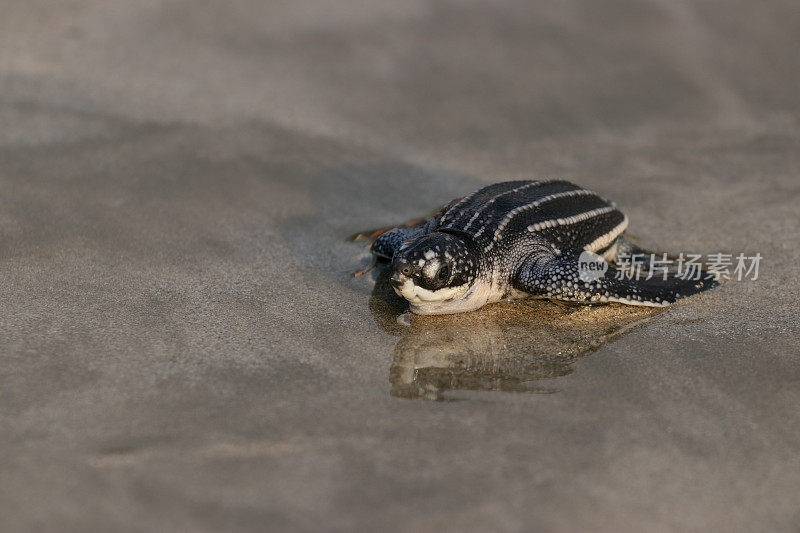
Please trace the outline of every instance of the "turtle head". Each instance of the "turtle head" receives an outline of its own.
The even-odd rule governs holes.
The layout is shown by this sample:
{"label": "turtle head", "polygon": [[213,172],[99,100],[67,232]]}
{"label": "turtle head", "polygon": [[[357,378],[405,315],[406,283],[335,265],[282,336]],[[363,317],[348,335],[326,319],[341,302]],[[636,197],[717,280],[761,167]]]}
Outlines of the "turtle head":
{"label": "turtle head", "polygon": [[434,232],[411,241],[400,247],[394,255],[392,262],[391,282],[396,292],[413,304],[419,304],[427,302],[438,302],[457,299],[465,294],[475,281],[479,264],[476,246],[470,237],[450,233]]}

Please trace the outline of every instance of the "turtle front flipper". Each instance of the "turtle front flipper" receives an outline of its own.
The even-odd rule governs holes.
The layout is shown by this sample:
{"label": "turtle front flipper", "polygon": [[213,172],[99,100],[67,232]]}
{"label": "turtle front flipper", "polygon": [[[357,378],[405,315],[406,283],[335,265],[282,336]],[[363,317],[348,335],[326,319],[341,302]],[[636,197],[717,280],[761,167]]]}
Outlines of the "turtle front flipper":
{"label": "turtle front flipper", "polygon": [[393,230],[398,229],[413,228],[427,223],[429,219],[426,217],[422,217],[410,220],[398,226],[390,226],[359,232],[349,236],[346,240],[353,242],[369,241],[366,247],[370,247],[378,239],[385,234]]}
{"label": "turtle front flipper", "polygon": [[647,279],[643,277],[631,279],[627,273],[607,263],[599,256],[586,253],[580,254],[570,254],[559,256],[532,255],[525,262],[511,281],[515,288],[536,297],[577,302],[593,303],[616,302],[631,305],[658,306],[666,306],[682,298],[693,295],[716,286],[718,282],[707,277],[706,272],[701,272],[701,279],[686,279],[670,274]]}
{"label": "turtle front flipper", "polygon": [[358,277],[370,271],[376,265],[379,260],[391,260],[396,250],[406,241],[424,233],[429,225],[429,219],[416,219],[398,227],[377,229],[369,233],[361,233],[351,237],[350,240],[356,241],[361,240],[371,240],[368,246],[372,255],[370,263],[363,269],[353,273],[353,277]]}
{"label": "turtle front flipper", "polygon": [[675,262],[678,258],[673,254],[655,252],[651,250],[645,249],[630,241],[623,235],[618,238],[614,247],[609,249],[614,253],[611,255],[603,254],[605,259],[618,265],[634,263],[645,269],[649,269],[652,261],[664,259]]}
{"label": "turtle front flipper", "polygon": [[423,234],[429,221],[425,219],[414,225],[404,225],[383,233],[371,244],[370,249],[372,254],[379,259],[391,260],[396,250],[406,241]]}

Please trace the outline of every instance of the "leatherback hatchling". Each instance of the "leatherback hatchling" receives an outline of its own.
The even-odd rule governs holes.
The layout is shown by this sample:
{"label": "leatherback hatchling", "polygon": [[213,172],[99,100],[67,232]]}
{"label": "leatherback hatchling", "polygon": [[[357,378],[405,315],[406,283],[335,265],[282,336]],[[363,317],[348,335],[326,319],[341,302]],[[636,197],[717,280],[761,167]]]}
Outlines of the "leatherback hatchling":
{"label": "leatherback hatchling", "polygon": [[[470,311],[499,300],[532,297],[587,303],[616,302],[633,305],[663,306],[716,285],[704,272],[700,279],[684,279],[672,273],[654,276],[631,276],[619,267],[623,259],[637,253],[648,260],[651,255],[622,237],[629,220],[615,205],[593,192],[563,180],[539,181],[510,181],[489,185],[449,204],[431,217],[414,224],[398,227],[385,232],[372,243],[371,250],[376,259],[391,260],[391,283],[398,294],[410,302],[410,310],[417,314],[440,314]],[[645,275],[649,264],[647,260],[643,265]]]}

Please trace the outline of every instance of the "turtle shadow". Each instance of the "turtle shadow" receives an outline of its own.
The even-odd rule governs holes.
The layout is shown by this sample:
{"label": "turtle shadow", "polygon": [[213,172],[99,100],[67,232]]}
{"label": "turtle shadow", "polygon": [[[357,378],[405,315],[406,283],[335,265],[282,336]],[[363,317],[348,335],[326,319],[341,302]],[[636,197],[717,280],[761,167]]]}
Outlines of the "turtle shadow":
{"label": "turtle shadow", "polygon": [[406,326],[397,321],[407,310],[407,302],[395,294],[388,280],[388,269],[384,268],[377,272],[376,282],[369,301],[369,308],[377,323],[390,334],[399,336],[389,371],[390,392],[394,397],[451,400],[448,391],[495,391],[541,393],[558,392],[555,379],[571,374],[577,359],[589,354],[659,313],[662,309],[625,306],[617,304],[593,306],[574,306],[542,300],[524,300],[494,304],[470,313],[430,316],[411,316]]}

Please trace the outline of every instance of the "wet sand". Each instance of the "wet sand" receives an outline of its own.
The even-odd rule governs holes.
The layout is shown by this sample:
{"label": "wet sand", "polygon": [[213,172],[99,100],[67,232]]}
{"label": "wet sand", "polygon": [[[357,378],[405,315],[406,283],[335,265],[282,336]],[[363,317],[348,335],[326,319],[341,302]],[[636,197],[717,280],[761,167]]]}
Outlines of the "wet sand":
{"label": "wet sand", "polygon": [[[56,6],[39,1],[6,5],[0,23],[0,524],[4,531],[300,530],[623,531],[657,530],[796,531],[800,520],[800,314],[797,309],[800,256],[800,59],[797,53],[800,18],[787,2],[682,5],[659,2],[426,3],[96,2],[83,0]],[[354,232],[407,220],[492,180],[559,176],[613,198],[628,216],[639,244],[667,251],[763,254],[759,280],[729,283],[657,313],[624,309],[568,310],[549,304],[503,304],[470,317],[422,319],[398,330],[398,303],[369,276],[349,276],[367,261],[364,248],[345,239]]]}

